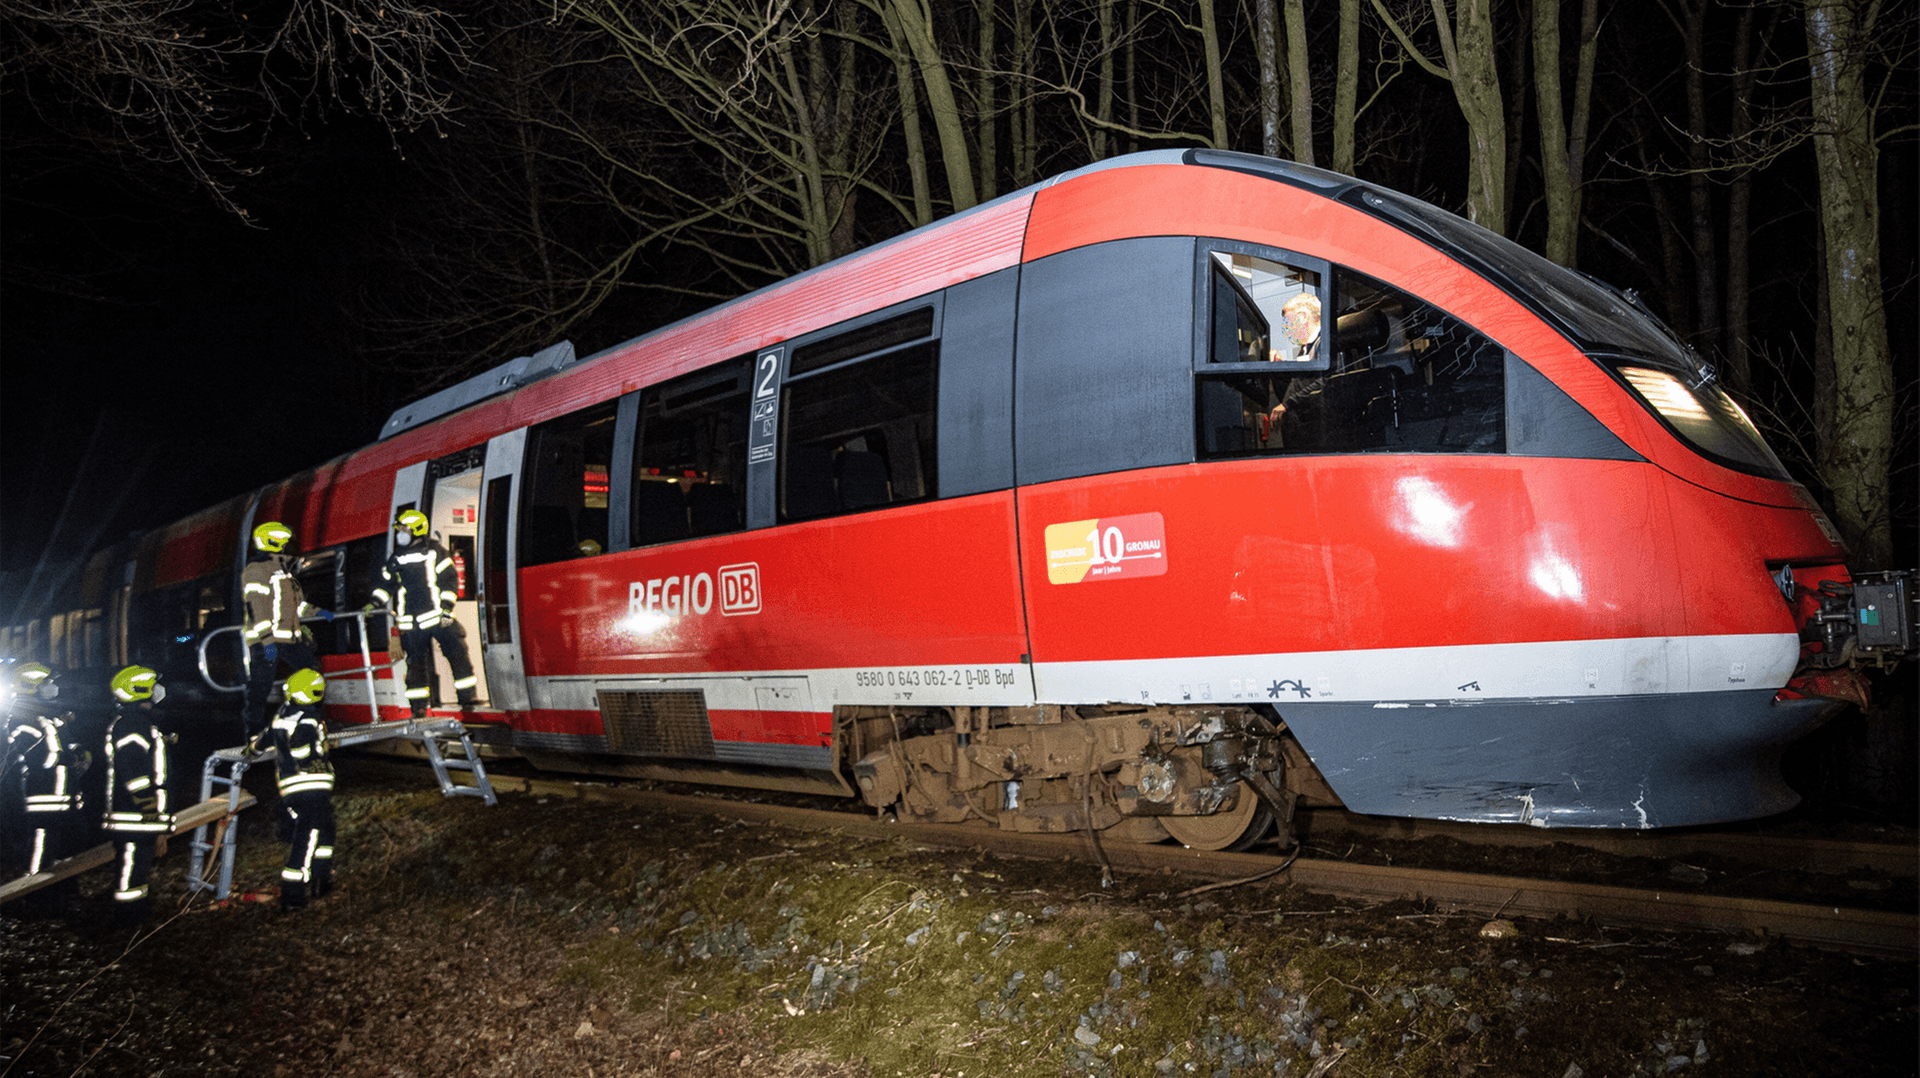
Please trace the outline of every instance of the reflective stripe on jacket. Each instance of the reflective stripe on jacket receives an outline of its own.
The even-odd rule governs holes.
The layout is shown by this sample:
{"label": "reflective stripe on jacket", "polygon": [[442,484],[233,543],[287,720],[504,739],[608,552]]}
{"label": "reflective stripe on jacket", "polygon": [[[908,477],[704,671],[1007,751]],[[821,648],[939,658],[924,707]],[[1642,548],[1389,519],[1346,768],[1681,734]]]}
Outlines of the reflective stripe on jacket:
{"label": "reflective stripe on jacket", "polygon": [[108,830],[123,833],[163,833],[171,830],[175,818],[168,808],[168,755],[166,739],[143,708],[123,709],[110,726],[106,739],[108,803],[105,824]]}
{"label": "reflective stripe on jacket", "polygon": [[289,701],[280,708],[268,730],[262,732],[251,747],[257,752],[271,747],[276,753],[278,790],[282,796],[312,790],[331,791],[336,780],[328,749],[327,733],[317,707],[303,706]]}
{"label": "reflective stripe on jacket", "polygon": [[440,545],[429,539],[422,539],[388,558],[381,568],[373,597],[393,611],[396,628],[402,631],[435,628],[444,621],[450,621],[454,602],[458,595],[458,577],[452,559]]}
{"label": "reflective stripe on jacket", "polygon": [[304,600],[297,581],[291,572],[289,560],[283,557],[268,557],[249,562],[242,573],[242,593],[244,606],[243,636],[249,645],[272,642],[289,642],[301,638],[302,629],[300,618],[312,610]]}
{"label": "reflective stripe on jacket", "polygon": [[86,757],[78,748],[65,740],[65,719],[41,715],[34,715],[20,720],[7,739],[8,782],[18,780],[26,813],[37,814],[76,811],[84,809],[84,798],[78,780],[86,769]]}

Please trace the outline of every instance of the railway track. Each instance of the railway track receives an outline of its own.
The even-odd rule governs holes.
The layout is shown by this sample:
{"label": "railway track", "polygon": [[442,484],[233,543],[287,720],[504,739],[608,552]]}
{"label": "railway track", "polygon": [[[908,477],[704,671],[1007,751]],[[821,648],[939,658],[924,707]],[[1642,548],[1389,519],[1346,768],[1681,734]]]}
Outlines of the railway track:
{"label": "railway track", "polygon": [[[1604,923],[1664,930],[1702,930],[1776,937],[1849,952],[1902,959],[1920,958],[1920,918],[1913,910],[1887,911],[1702,893],[1395,866],[1366,865],[1303,855],[1289,863],[1274,853],[1206,852],[1175,846],[1103,842],[1097,847],[1083,834],[1018,834],[983,826],[896,824],[868,814],[679,794],[635,787],[494,774],[496,791],[726,817],[799,829],[828,830],[875,838],[902,838],[931,847],[977,849],[1014,856],[1107,863],[1116,873],[1166,873],[1214,881],[1278,880],[1306,890],[1366,902],[1411,898],[1427,901],[1443,911],[1467,911],[1507,917],[1593,919]],[[1897,848],[1860,851],[1814,850],[1812,860],[1899,861]],[[1712,846],[1707,836],[1677,836],[1678,847],[1655,843],[1661,857]],[[1753,836],[1734,836],[1736,846],[1752,850]],[[1567,841],[1556,831],[1546,841]]]}

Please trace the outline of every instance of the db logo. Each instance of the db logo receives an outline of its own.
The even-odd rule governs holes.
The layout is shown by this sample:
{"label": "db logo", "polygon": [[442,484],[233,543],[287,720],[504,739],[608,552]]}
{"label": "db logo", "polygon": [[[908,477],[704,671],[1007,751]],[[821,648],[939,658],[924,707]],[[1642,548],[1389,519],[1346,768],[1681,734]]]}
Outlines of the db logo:
{"label": "db logo", "polygon": [[760,577],[757,563],[745,563],[720,567],[718,573],[721,613],[728,616],[758,613],[761,609]]}

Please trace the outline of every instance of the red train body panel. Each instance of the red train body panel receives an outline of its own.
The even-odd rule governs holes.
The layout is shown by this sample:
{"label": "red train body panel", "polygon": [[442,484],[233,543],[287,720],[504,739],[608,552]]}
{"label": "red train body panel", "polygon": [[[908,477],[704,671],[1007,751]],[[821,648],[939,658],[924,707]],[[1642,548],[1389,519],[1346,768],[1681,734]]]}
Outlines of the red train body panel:
{"label": "red train body panel", "polygon": [[[165,530],[152,557],[151,585],[226,578],[249,522],[279,518],[297,530],[310,600],[356,609],[396,507],[429,508],[470,575],[467,618],[508,741],[540,758],[615,769],[684,767],[734,783],[815,781],[927,819],[980,815],[1026,829],[1125,826],[1148,838],[1215,816],[1247,820],[1319,789],[1361,811],[1576,826],[1666,826],[1763,815],[1793,803],[1774,766],[1786,743],[1821,720],[1823,704],[1775,698],[1800,665],[1809,587],[1846,576],[1833,530],[1696,363],[1626,297],[1567,273],[1429,207],[1339,176],[1256,158],[1194,150],[1139,155],[1076,172],[831,264],[461,407],[403,409],[380,443]],[[331,716],[350,723],[404,715],[392,669],[367,674],[357,635],[327,627]],[[399,654],[373,640],[375,666]]]}

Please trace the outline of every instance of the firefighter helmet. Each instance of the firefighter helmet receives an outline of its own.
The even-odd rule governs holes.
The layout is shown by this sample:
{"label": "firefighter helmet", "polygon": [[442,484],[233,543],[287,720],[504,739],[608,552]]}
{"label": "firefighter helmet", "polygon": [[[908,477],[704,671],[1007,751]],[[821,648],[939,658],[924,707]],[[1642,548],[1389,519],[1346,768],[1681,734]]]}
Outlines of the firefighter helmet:
{"label": "firefighter helmet", "polygon": [[131,665],[124,668],[115,675],[111,683],[112,694],[121,702],[134,702],[156,698],[159,674],[153,669],[138,665]]}
{"label": "firefighter helmet", "polygon": [[36,662],[30,662],[19,665],[13,672],[13,679],[18,690],[23,694],[36,694],[42,686],[51,683],[55,677],[54,673],[47,665]]}
{"label": "firefighter helmet", "polygon": [[409,509],[397,514],[394,526],[395,530],[403,530],[416,537],[425,537],[428,533],[430,525],[428,517],[423,513],[414,509]]}
{"label": "firefighter helmet", "polygon": [[288,698],[298,704],[307,705],[319,702],[324,696],[326,687],[324,677],[316,670],[309,668],[297,671],[286,679],[285,690]]}
{"label": "firefighter helmet", "polygon": [[277,521],[264,523],[254,528],[252,535],[254,547],[268,553],[280,553],[293,537],[293,531],[287,526]]}

